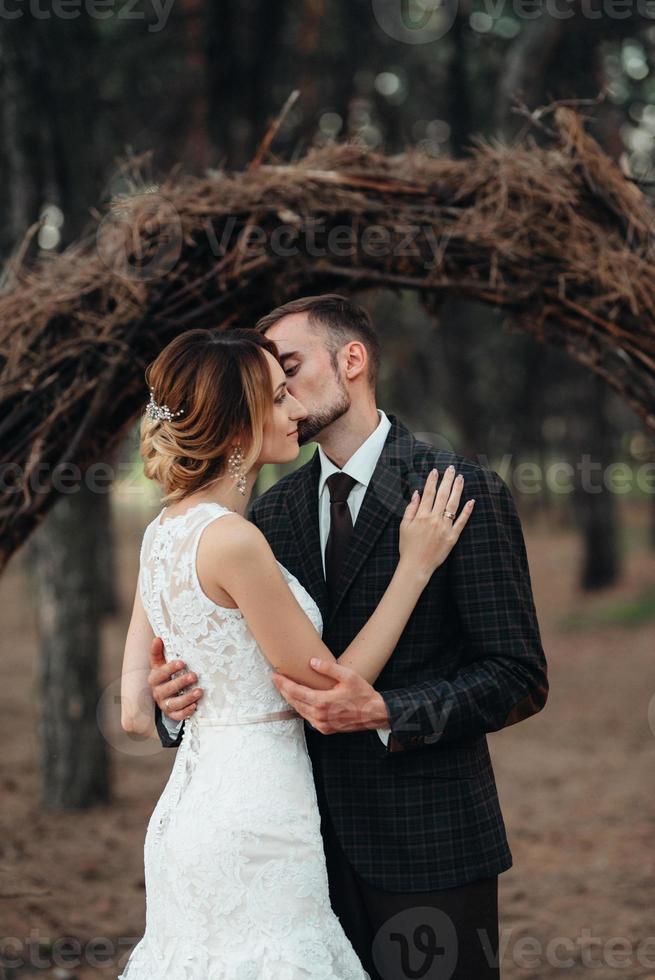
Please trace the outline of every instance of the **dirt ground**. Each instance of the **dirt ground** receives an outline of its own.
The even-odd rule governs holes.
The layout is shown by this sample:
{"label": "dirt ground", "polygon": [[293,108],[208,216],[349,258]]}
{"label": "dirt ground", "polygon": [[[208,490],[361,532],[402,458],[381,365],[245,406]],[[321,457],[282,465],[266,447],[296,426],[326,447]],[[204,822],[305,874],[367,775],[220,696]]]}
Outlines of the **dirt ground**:
{"label": "dirt ground", "polygon": [[[524,527],[543,642],[549,665],[550,695],[545,710],[527,721],[488,736],[514,864],[500,876],[501,973],[504,980],[574,977],[655,979],[655,554],[647,546],[648,509],[624,505],[625,569],[620,585],[590,596],[580,594],[576,586],[580,545],[577,536],[549,525]],[[6,968],[5,977],[116,977],[144,927],[143,840],[148,819],[172,764],[174,754],[153,743],[128,752],[115,709],[108,735],[113,747],[113,803],[83,812],[46,812],[38,806],[39,778],[33,608],[18,555],[0,581],[3,633],[0,660],[0,710],[4,731],[0,768],[0,936],[32,941],[31,967]],[[139,540],[150,513],[119,511],[119,581],[125,613],[104,630],[104,682],[110,692],[119,677],[125,630],[133,596]],[[65,936],[78,940],[82,966],[65,968]],[[576,628],[565,628],[571,614],[587,616]]]}

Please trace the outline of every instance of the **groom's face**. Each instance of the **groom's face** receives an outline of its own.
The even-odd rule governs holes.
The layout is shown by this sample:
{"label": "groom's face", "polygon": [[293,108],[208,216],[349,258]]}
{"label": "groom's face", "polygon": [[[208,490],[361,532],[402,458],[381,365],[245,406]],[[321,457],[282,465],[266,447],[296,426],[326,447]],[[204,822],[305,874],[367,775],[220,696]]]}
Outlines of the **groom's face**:
{"label": "groom's face", "polygon": [[287,381],[287,389],[305,408],[307,415],[298,422],[298,440],[300,445],[313,441],[320,442],[320,433],[349,410],[351,401],[338,352],[336,370],[322,330],[309,324],[307,313],[294,313],[284,317],[266,330],[266,336],[276,343]]}

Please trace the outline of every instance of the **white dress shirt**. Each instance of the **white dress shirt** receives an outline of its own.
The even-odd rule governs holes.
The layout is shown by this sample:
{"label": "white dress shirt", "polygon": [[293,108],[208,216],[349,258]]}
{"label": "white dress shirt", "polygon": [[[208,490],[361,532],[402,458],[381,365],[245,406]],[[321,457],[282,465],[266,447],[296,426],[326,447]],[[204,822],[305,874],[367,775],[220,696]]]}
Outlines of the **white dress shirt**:
{"label": "white dress shirt", "polygon": [[[347,501],[354,527],[365,494],[390,429],[391,422],[383,411],[378,408],[379,422],[376,428],[348,460],[341,470],[327,457],[319,444],[318,450],[321,466],[321,472],[318,486],[320,543],[323,562],[323,571],[325,577],[325,550],[330,527],[330,495],[326,480],[332,473],[342,472],[348,474],[357,481],[351,488]],[[386,745],[390,734],[390,728],[377,729],[380,738]]]}
{"label": "white dress shirt", "polygon": [[[318,486],[319,528],[324,577],[325,575],[325,549],[330,527],[330,496],[326,481],[333,472],[345,472],[357,481],[351,488],[347,501],[354,526],[369,483],[376,466],[390,428],[391,422],[383,411],[378,408],[379,422],[376,428],[348,460],[341,470],[326,456],[319,444],[318,448],[321,470]],[[161,713],[165,726],[172,737],[176,738],[182,723],[174,721]],[[376,729],[382,741],[387,744],[390,732],[390,727]]]}

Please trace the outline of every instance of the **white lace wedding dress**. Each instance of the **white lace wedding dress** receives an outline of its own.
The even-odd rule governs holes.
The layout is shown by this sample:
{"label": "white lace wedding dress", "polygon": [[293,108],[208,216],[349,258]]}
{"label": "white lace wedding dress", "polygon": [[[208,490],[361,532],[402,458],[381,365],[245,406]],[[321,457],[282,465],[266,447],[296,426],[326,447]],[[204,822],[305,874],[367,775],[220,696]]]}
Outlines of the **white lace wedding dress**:
{"label": "white lace wedding dress", "polygon": [[[218,503],[204,502],[161,522],[162,512],[145,530],[140,557],[139,591],[154,633],[164,639],[167,660],[180,659],[197,675],[204,694],[194,715],[187,722],[168,782],[153,811],[145,836],[146,929],[117,980],[370,980],[330,905],[318,807],[302,717],[290,708],[271,682],[272,670],[239,611],[216,605],[201,589],[196,572],[196,553],[201,532],[215,519],[232,512]],[[320,633],[323,624],[318,607],[296,578],[278,563],[297,601]]]}

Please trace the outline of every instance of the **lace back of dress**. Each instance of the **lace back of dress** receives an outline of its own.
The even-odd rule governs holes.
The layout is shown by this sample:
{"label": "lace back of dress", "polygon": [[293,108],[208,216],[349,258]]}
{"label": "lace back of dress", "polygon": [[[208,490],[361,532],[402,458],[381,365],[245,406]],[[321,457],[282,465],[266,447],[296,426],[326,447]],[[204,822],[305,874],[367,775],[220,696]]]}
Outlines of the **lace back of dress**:
{"label": "lace back of dress", "polygon": [[[286,709],[288,705],[273,685],[271,678],[272,668],[253,637],[240,610],[219,606],[204,593],[197,576],[196,557],[199,540],[208,524],[228,511],[216,504],[199,506],[160,525],[156,520],[147,529],[142,547],[140,578],[142,599],[154,632],[164,640],[167,661],[180,659],[201,678],[204,693],[197,712],[199,718],[212,716],[223,719]],[[297,598],[318,629],[322,627],[319,610],[297,581],[288,583],[294,585]]]}

